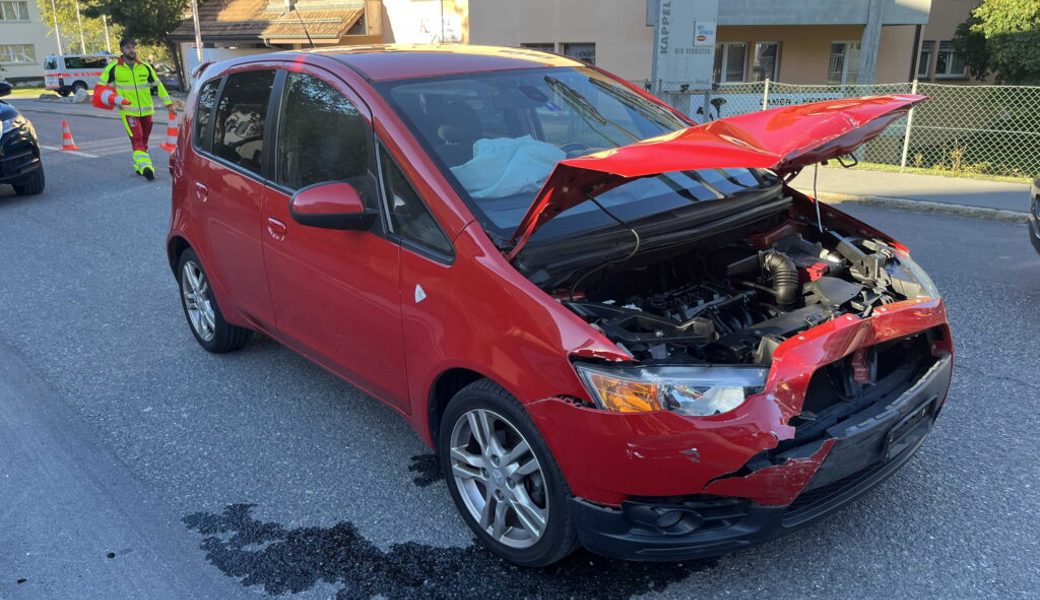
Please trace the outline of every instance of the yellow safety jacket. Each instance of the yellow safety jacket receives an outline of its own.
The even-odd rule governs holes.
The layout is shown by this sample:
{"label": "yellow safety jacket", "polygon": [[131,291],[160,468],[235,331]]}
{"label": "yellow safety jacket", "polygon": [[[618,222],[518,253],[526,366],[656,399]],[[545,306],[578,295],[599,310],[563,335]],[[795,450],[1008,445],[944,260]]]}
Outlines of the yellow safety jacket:
{"label": "yellow safety jacket", "polygon": [[120,96],[130,101],[130,105],[119,106],[122,116],[145,116],[154,114],[153,99],[153,88],[166,106],[172,102],[164,86],[152,66],[139,60],[131,66],[125,63],[121,56],[117,61],[110,63],[102,73],[100,81],[115,88]]}

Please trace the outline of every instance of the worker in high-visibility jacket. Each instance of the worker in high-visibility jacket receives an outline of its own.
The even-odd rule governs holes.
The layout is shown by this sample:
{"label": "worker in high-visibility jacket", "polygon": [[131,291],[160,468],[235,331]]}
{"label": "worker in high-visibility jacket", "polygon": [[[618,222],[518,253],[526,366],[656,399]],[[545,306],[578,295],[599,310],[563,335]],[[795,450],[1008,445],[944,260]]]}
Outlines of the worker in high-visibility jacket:
{"label": "worker in high-visibility jacket", "polygon": [[124,38],[120,43],[121,55],[118,60],[109,64],[102,73],[100,82],[114,87],[120,95],[131,103],[118,107],[132,146],[134,171],[152,181],[155,176],[155,171],[148,152],[148,141],[151,131],[154,112],[153,90],[168,108],[172,107],[173,103],[160,79],[151,65],[137,59],[136,42],[130,38]]}

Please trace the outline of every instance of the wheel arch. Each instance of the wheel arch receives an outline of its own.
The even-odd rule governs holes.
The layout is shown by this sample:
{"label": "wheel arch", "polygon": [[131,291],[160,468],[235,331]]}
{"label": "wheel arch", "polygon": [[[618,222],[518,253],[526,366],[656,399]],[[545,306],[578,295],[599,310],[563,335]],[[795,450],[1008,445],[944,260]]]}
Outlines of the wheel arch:
{"label": "wheel arch", "polygon": [[167,254],[171,270],[176,276],[176,271],[179,260],[184,251],[192,247],[186,239],[176,234],[167,241]]}
{"label": "wheel arch", "polygon": [[485,378],[508,391],[506,387],[492,377],[471,369],[460,367],[455,367],[447,370],[438,375],[430,387],[426,411],[427,421],[426,432],[433,448],[437,448],[441,419],[450,400],[461,390],[472,383]]}

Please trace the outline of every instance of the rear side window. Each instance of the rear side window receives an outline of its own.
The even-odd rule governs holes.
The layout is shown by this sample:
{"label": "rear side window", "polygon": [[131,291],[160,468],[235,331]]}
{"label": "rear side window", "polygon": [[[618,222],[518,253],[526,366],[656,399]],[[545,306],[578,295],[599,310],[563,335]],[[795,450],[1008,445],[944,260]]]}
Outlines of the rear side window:
{"label": "rear side window", "polygon": [[246,170],[260,174],[262,169],[262,155],[267,108],[275,74],[273,70],[237,73],[229,76],[222,96],[218,104],[213,130],[212,153]]}
{"label": "rear side window", "polygon": [[215,106],[220,84],[222,80],[218,78],[205,83],[199,92],[195,117],[194,132],[193,137],[196,141],[196,146],[207,151],[210,149],[210,139],[205,137],[208,130],[207,128],[212,117],[213,107]]}
{"label": "rear side window", "polygon": [[65,59],[65,68],[69,70],[78,69],[84,68],[85,59],[81,57],[67,56]]}
{"label": "rear side window", "polygon": [[371,130],[366,120],[353,103],[335,88],[318,78],[302,73],[289,73],[287,77],[284,115],[281,120],[277,159],[277,182],[293,190],[318,183],[332,181],[344,181],[353,184],[369,205],[367,176],[369,172]]}

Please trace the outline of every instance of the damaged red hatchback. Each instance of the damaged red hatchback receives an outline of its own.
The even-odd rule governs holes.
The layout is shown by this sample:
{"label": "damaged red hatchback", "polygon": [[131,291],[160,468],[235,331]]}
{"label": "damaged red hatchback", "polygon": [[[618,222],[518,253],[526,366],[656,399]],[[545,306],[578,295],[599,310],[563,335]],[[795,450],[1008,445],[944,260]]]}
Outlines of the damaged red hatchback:
{"label": "damaged red hatchback", "polygon": [[917,451],[946,398],[952,367],[952,344],[944,306],[932,282],[897,241],[787,185],[802,167],[847,155],[924,98],[886,96],[786,107],[696,125],[676,111],[595,66],[529,50],[497,48],[376,47],[253,56],[206,67],[194,88],[178,150],[172,158],[173,209],[168,251],[191,330],[203,348],[218,353],[241,347],[253,330],[267,334],[379,398],[402,414],[438,453],[451,495],[468,525],[492,551],[520,565],[546,565],[564,557],[580,544],[604,555],[647,560],[681,559],[718,554],[777,537],[828,513],[887,478]]}

